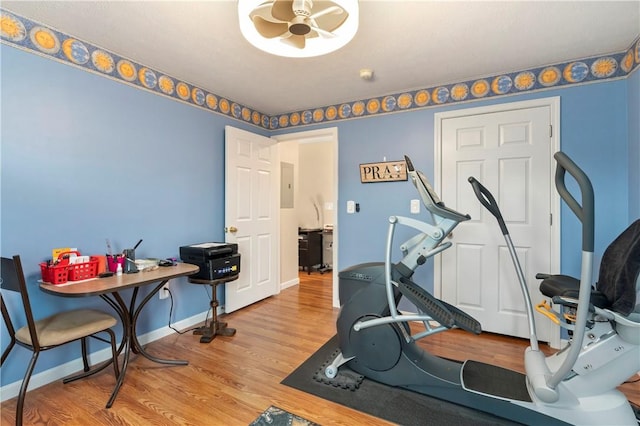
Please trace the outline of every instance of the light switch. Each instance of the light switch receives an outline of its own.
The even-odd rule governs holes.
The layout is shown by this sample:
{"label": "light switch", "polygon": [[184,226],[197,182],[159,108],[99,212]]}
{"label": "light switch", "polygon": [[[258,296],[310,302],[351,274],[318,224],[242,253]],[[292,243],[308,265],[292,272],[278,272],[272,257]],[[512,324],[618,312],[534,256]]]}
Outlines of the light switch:
{"label": "light switch", "polygon": [[410,212],[413,214],[419,214],[420,212],[420,200],[416,199],[412,199],[410,202]]}
{"label": "light switch", "polygon": [[351,200],[347,201],[347,212],[348,214],[352,214],[355,213],[355,201]]}

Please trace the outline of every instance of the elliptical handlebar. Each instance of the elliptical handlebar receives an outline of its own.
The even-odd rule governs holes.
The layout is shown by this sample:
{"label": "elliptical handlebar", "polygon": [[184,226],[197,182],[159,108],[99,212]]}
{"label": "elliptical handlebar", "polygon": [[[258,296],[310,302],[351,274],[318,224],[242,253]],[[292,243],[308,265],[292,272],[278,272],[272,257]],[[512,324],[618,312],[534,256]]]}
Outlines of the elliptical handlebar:
{"label": "elliptical handlebar", "polygon": [[412,162],[408,156],[406,155],[404,155],[405,161],[407,168],[408,171],[411,172],[415,171],[415,169]]}
{"label": "elliptical handlebar", "polygon": [[420,195],[426,209],[430,212],[444,218],[458,222],[466,221],[471,219],[470,215],[461,213],[446,206],[439,198],[431,186],[426,176],[422,173],[415,169],[409,157],[404,155],[408,174],[411,178],[413,184]]}
{"label": "elliptical handlebar", "polygon": [[508,235],[508,230],[504,221],[497,203],[495,199],[489,190],[485,187],[474,177],[470,176],[468,180],[472,187],[476,196],[481,204],[497,219],[499,225],[503,235]]}
{"label": "elliptical handlebar", "polygon": [[[586,252],[594,252],[594,193],[592,185],[588,177],[567,155],[562,152],[558,152],[553,155],[557,162],[557,166],[555,176],[555,182],[558,193],[582,223],[582,250]],[[566,171],[575,179],[579,186],[581,194],[582,205],[580,205],[566,187],[565,179]]]}
{"label": "elliptical handlebar", "polygon": [[533,307],[526,280],[515,249],[497,202],[491,192],[474,177],[470,176],[468,180],[472,187],[476,196],[481,204],[496,218],[508,248],[518,279],[525,305],[529,330],[530,348],[540,354],[537,338]]}

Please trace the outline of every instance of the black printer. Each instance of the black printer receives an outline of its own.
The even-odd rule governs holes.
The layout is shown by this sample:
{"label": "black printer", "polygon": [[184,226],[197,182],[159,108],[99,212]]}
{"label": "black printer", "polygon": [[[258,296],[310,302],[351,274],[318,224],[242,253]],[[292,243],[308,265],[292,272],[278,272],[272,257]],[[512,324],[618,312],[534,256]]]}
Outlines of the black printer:
{"label": "black printer", "polygon": [[215,280],[238,275],[240,271],[240,256],[237,244],[233,243],[207,242],[180,247],[180,257],[183,262],[197,265],[200,269],[198,273],[190,276],[192,278],[208,280]]}

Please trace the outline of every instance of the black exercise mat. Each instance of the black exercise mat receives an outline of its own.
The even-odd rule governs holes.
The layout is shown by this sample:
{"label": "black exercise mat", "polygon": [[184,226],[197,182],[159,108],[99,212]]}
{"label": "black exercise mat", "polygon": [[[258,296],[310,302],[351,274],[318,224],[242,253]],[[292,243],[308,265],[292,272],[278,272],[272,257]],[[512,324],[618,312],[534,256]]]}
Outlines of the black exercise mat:
{"label": "black exercise mat", "polygon": [[488,425],[514,425],[519,424],[489,414],[440,400],[407,390],[382,384],[366,378],[362,382],[355,391],[337,387],[314,380],[314,375],[320,366],[324,364],[338,346],[336,335],[309,358],[280,383],[397,424],[409,426],[414,425],[439,425],[456,426],[471,425],[475,426]]}

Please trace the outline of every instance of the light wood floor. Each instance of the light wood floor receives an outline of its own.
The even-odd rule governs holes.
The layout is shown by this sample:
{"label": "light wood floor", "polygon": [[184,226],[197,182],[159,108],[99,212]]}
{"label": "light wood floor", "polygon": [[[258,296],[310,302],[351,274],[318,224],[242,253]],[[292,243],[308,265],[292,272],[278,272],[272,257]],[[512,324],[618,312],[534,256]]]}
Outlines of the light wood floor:
{"label": "light wood floor", "polygon": [[[229,315],[224,318],[238,333],[232,337],[218,337],[209,344],[199,344],[199,337],[190,333],[168,336],[146,346],[149,352],[160,357],[189,359],[189,366],[168,367],[155,364],[141,357],[132,357],[124,384],[112,409],[103,408],[115,382],[112,370],[106,370],[90,378],[65,385],[60,381],[28,392],[25,407],[24,424],[75,425],[247,425],[270,405],[275,405],[323,425],[389,425],[381,420],[280,384],[285,377],[335,334],[335,320],[339,311],[331,307],[331,274],[300,273],[301,284],[283,291],[278,295]],[[479,337],[455,330],[424,339],[429,341],[430,350],[442,356],[457,359],[472,358],[523,372],[522,353],[527,342],[485,333]],[[0,422],[3,426],[15,424],[15,398],[0,404]],[[640,383],[620,386],[631,400],[640,405]]]}

